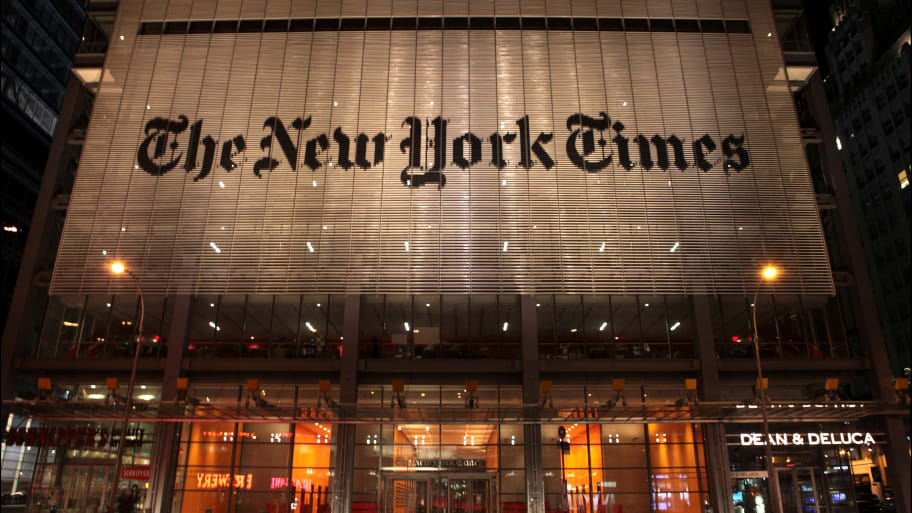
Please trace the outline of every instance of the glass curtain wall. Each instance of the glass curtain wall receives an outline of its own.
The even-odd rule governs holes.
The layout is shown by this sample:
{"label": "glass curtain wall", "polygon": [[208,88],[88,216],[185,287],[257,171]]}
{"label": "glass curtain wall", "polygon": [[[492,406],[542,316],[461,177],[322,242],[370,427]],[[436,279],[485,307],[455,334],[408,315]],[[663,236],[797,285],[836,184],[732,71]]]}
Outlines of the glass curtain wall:
{"label": "glass curtain wall", "polygon": [[261,422],[257,423],[208,422],[204,423],[187,423],[182,426],[179,461],[176,471],[173,511],[185,513],[288,513],[290,509],[300,513],[328,512],[334,451],[332,426],[318,423]]}
{"label": "glass curtain wall", "polygon": [[[701,429],[696,425],[683,423],[669,424],[600,424],[567,423],[542,425],[542,450],[547,512],[599,513],[605,511],[701,513],[709,498]],[[559,431],[562,426],[565,432],[564,441],[570,443],[561,448]]]}

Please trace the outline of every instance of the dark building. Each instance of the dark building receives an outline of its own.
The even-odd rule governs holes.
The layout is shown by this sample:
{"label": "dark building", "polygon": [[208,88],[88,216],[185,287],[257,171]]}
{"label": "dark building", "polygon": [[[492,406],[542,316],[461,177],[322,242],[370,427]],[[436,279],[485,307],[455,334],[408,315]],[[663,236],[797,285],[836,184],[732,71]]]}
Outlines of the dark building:
{"label": "dark building", "polygon": [[[66,503],[68,513],[103,512],[117,488],[133,483],[145,491],[138,507],[154,513],[495,512],[855,512],[895,495],[900,512],[909,505],[908,384],[892,376],[862,258],[852,252],[851,223],[825,165],[824,126],[808,131],[792,96],[821,85],[799,7],[756,1],[605,2],[592,0],[523,2],[151,1],[120,1],[105,56],[81,54],[60,117],[76,127],[85,94],[96,95],[83,139],[58,129],[41,191],[27,252],[3,344],[4,488],[23,491],[16,499],[41,513]],[[59,171],[80,147],[76,184]],[[67,214],[58,246],[54,205]],[[54,266],[50,289],[34,278]],[[771,264],[780,271],[772,282],[760,273]]]}
{"label": "dark building", "polygon": [[76,0],[11,0],[4,2],[2,17],[2,86],[2,110],[4,134],[0,143],[0,221],[4,230],[0,235],[0,331],[4,325],[11,301],[52,138],[56,128],[75,54],[79,46],[86,15],[84,6]]}
{"label": "dark building", "polygon": [[909,375],[912,322],[910,318],[910,259],[910,209],[912,150],[910,71],[910,4],[906,2],[859,2],[839,2],[832,7],[833,26],[826,49],[830,72],[826,82],[836,133],[836,145],[840,155],[855,213],[859,220],[864,251],[892,367],[895,373]]}

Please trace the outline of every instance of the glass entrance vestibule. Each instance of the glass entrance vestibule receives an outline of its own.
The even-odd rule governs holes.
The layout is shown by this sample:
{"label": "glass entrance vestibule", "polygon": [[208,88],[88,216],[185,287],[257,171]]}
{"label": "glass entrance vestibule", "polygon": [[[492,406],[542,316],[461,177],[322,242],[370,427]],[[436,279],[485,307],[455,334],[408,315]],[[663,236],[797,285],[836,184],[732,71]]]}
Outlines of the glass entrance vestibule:
{"label": "glass entrance vestibule", "polygon": [[392,472],[384,475],[383,513],[491,513],[496,511],[496,477],[493,473],[437,472],[424,472],[408,473]]}

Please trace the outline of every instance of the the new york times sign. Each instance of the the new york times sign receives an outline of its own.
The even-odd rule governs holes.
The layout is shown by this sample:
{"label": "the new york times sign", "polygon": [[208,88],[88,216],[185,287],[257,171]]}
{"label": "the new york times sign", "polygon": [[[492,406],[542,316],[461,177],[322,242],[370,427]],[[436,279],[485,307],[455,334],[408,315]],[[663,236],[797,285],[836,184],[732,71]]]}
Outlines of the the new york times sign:
{"label": "the new york times sign", "polygon": [[[368,170],[383,163],[388,144],[395,136],[398,140],[398,150],[407,156],[407,165],[402,169],[400,179],[404,186],[417,187],[429,184],[445,187],[447,169],[463,170],[484,163],[501,170],[508,165],[504,158],[505,145],[518,145],[520,158],[518,166],[527,170],[538,164],[547,169],[553,168],[560,156],[550,154],[543,145],[552,141],[554,134],[535,130],[534,121],[527,115],[516,120],[512,131],[477,134],[471,132],[448,134],[448,119],[439,116],[431,120],[410,116],[402,121],[403,134],[345,132],[344,127],[337,127],[330,133],[311,130],[311,117],[297,117],[288,125],[279,117],[268,117],[263,124],[264,134],[258,142],[262,155],[252,167],[253,174],[260,178],[284,164],[294,171],[304,167],[314,172],[331,159],[347,171],[355,167]],[[674,134],[628,134],[624,123],[601,112],[596,117],[576,112],[566,117],[566,127],[570,134],[563,145],[565,157],[579,170],[594,173],[614,164],[625,170],[661,171],[694,169],[708,173],[720,163],[724,172],[740,172],[749,166],[750,160],[743,135],[730,134],[716,138],[707,133],[692,141]],[[145,136],[138,148],[137,165],[151,175],[162,175],[178,168],[193,175],[194,182],[208,177],[216,166],[230,173],[239,166],[235,160],[239,154],[248,150],[247,136],[240,134],[222,142],[205,133],[205,120],[200,119],[191,124],[186,116],[180,115],[177,119],[155,118],[145,123]],[[638,151],[638,162],[631,159],[631,147]]]}

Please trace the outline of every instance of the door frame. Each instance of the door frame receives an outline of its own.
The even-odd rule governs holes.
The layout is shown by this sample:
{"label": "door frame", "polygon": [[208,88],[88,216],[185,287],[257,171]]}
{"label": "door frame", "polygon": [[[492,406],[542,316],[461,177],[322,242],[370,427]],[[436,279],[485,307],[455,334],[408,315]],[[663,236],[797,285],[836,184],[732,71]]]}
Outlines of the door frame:
{"label": "door frame", "polygon": [[[832,502],[828,492],[826,477],[822,467],[810,465],[802,465],[804,466],[784,467],[778,467],[774,468],[775,478],[778,484],[782,482],[779,479],[780,473],[792,473],[795,487],[793,491],[795,495],[795,504],[800,507],[802,503],[800,494],[797,488],[798,484],[797,472],[801,470],[806,470],[810,472],[811,480],[811,485],[813,489],[817,513],[833,513]],[[779,504],[779,511],[783,513],[793,513],[784,511],[782,500],[782,491],[780,487],[780,495],[776,499]],[[821,511],[821,502],[824,502],[825,511]],[[822,495],[823,501],[818,500]]]}
{"label": "door frame", "polygon": [[[66,464],[62,467],[61,474],[61,485],[64,475],[68,472],[73,472],[82,469],[87,470],[86,481],[86,486],[81,490],[73,488],[72,483],[66,487],[63,499],[63,508],[58,508],[62,513],[66,513],[68,506],[68,502],[71,496],[77,498],[77,504],[76,513],[86,513],[91,481],[95,472],[100,471],[104,473],[105,477],[102,490],[101,502],[99,504],[99,513],[103,512],[106,506],[105,501],[109,491],[109,486],[113,484],[112,479],[114,469],[114,465],[74,464]],[[77,492],[71,494],[71,490]]]}
{"label": "door frame", "polygon": [[[425,504],[430,505],[432,488],[430,482],[435,479],[460,480],[488,480],[490,484],[489,488],[490,492],[487,498],[487,510],[492,513],[497,513],[496,486],[497,472],[465,472],[440,470],[442,471],[385,472],[381,472],[381,482],[383,487],[381,509],[382,513],[388,513],[392,504],[387,504],[389,485],[393,480],[406,480],[423,481],[427,482]],[[450,507],[451,492],[448,486],[447,495],[448,511]],[[471,498],[471,487],[468,492]]]}

